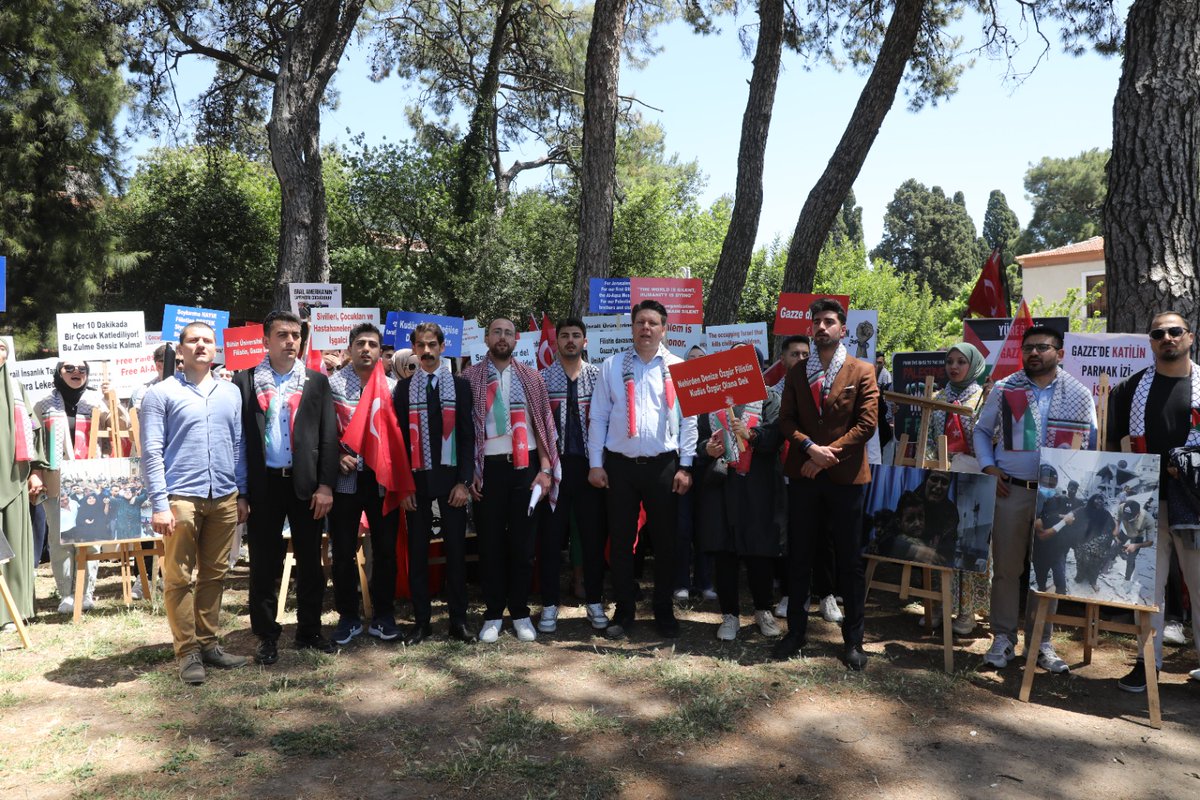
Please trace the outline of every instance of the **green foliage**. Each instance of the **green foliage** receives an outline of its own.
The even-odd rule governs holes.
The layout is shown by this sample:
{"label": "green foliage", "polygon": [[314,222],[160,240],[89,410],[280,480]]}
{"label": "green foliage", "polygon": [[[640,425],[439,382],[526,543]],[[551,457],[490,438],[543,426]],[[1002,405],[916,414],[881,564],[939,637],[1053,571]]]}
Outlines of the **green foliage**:
{"label": "green foliage", "polygon": [[998,188],[990,193],[983,223],[982,236],[989,248],[1001,250],[1002,265],[1012,264],[1013,246],[1021,231],[1018,219],[1007,203],[1006,197]]}
{"label": "green foliage", "polygon": [[1030,302],[1031,315],[1048,317],[1055,316],[1070,318],[1070,331],[1093,333],[1104,333],[1107,327],[1098,312],[1091,317],[1086,316],[1088,305],[1096,302],[1101,295],[1100,284],[1090,292],[1084,292],[1077,288],[1068,288],[1064,300],[1054,303],[1048,303],[1039,295]]}
{"label": "green foliage", "polygon": [[1025,173],[1024,186],[1033,204],[1032,216],[1017,246],[1017,252],[1022,254],[1055,248],[1101,235],[1102,211],[1107,189],[1105,170],[1110,150],[1096,148],[1065,158],[1045,157]]}
{"label": "green foliage", "polygon": [[828,237],[828,242],[835,245],[847,244],[858,246],[864,246],[863,223],[862,219],[863,211],[862,207],[857,205],[854,193],[851,189],[844,200],[842,209],[834,219]]}

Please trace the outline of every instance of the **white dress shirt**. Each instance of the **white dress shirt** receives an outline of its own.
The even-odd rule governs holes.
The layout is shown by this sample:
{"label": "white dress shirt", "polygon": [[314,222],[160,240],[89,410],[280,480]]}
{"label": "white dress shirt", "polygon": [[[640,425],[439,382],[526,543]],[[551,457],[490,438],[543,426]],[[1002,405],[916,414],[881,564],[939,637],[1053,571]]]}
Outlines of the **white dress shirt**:
{"label": "white dress shirt", "polygon": [[[588,446],[590,468],[603,467],[603,451],[607,449],[631,458],[656,456],[669,451],[678,451],[681,466],[691,467],[697,445],[698,431],[695,417],[683,417],[677,436],[670,432],[665,404],[664,383],[661,368],[664,362],[662,355],[656,355],[648,364],[635,354],[633,368],[637,430],[635,437],[629,437],[626,395],[622,370],[625,353],[618,353],[602,363],[591,400]],[[668,353],[665,362],[666,366],[681,363],[683,359]]]}

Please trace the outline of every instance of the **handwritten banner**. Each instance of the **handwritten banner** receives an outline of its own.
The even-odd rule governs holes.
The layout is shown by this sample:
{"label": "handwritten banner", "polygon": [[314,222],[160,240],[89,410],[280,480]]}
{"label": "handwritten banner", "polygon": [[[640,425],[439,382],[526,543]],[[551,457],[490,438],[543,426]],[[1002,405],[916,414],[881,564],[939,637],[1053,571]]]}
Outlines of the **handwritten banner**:
{"label": "handwritten banner", "polygon": [[669,368],[676,390],[682,414],[689,416],[713,412],[731,405],[739,405],[766,399],[767,392],[756,354],[751,347],[736,347],[726,351],[676,364]]}
{"label": "handwritten banner", "polygon": [[776,336],[797,335],[795,334],[812,335],[812,326],[809,310],[812,303],[819,299],[835,299],[848,311],[849,307],[849,295],[841,295],[798,293],[781,293],[778,298],[776,317],[773,331]]}

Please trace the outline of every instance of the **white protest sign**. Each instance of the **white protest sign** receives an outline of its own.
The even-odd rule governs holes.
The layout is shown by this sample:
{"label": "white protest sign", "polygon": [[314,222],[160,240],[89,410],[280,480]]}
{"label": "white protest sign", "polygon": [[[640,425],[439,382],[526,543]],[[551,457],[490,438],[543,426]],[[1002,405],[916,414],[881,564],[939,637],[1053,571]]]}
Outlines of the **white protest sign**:
{"label": "white protest sign", "polygon": [[771,353],[766,324],[765,322],[754,323],[714,326],[710,326],[706,329],[707,353],[712,354],[726,350],[739,343],[748,343],[757,347],[765,358]]}
{"label": "white protest sign", "polygon": [[681,358],[687,358],[688,351],[695,346],[704,347],[706,342],[705,330],[701,324],[668,324],[668,330],[664,338],[664,343],[670,352]]}
{"label": "white protest sign", "polygon": [[[536,369],[536,353],[540,332],[525,332],[517,342],[512,353],[512,359]],[[463,350],[469,356],[471,365],[479,364],[488,355],[488,346],[481,341]]]}
{"label": "white protest sign", "polygon": [[100,312],[57,314],[58,346],[60,357],[65,360],[105,360],[122,356],[145,345],[146,333],[143,311],[130,312]]}
{"label": "white protest sign", "polygon": [[36,403],[50,394],[54,388],[53,379],[56,366],[58,362],[58,358],[47,358],[25,361],[15,362],[11,360],[8,363],[10,375],[20,381],[24,386],[31,402]]}
{"label": "white protest sign", "polygon": [[592,363],[598,363],[611,356],[624,351],[633,346],[632,328],[629,314],[620,314],[616,315],[596,315],[586,316],[581,319],[587,327],[588,349],[588,360]]}
{"label": "white protest sign", "polygon": [[1105,333],[1082,333],[1068,332],[1064,337],[1064,357],[1062,363],[1063,369],[1090,389],[1095,399],[1098,395],[1101,374],[1108,374],[1110,388],[1144,368],[1154,364],[1147,334]]}
{"label": "white protest sign", "polygon": [[162,331],[146,331],[145,344],[154,344],[156,345],[162,342]]}
{"label": "white protest sign", "polygon": [[462,328],[462,352],[469,355],[472,347],[478,344],[483,344],[485,332],[476,320],[471,318],[464,318]]}
{"label": "white protest sign", "polygon": [[368,323],[379,326],[379,308],[311,308],[311,336],[312,348],[320,350],[345,350],[349,345],[348,336],[350,331],[359,324]]}
{"label": "white protest sign", "polygon": [[870,362],[874,364],[879,329],[878,322],[878,310],[852,310],[847,312],[847,333],[843,342],[850,356]]}
{"label": "white protest sign", "polygon": [[342,304],[342,289],[341,284],[320,283],[289,283],[289,293],[292,312],[304,319],[310,319],[310,308],[340,308]]}
{"label": "white protest sign", "polygon": [[119,398],[129,398],[135,389],[145,385],[158,377],[158,371],[153,359],[153,354],[158,345],[143,345],[142,347],[125,353],[116,358],[105,361],[89,361],[89,386],[98,389],[104,379],[106,362],[108,382]]}

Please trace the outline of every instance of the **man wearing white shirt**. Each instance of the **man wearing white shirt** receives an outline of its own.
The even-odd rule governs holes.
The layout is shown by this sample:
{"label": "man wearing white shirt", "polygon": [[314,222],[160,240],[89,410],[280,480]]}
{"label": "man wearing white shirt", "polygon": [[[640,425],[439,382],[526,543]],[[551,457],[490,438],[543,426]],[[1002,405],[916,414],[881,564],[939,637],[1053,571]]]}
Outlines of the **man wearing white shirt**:
{"label": "man wearing white shirt", "polygon": [[691,488],[691,466],[697,444],[696,419],[682,417],[668,367],[682,361],[662,346],[668,315],[661,303],[647,299],[632,308],[634,347],[603,362],[592,399],[588,439],[590,484],[607,491],[607,501],[612,579],[617,604],[612,623],[604,630],[607,638],[624,639],[635,620],[634,547],[640,506],[647,512],[645,530],[655,554],[653,609],[657,631],[664,637],[678,636],[679,628],[672,605],[678,497]]}

